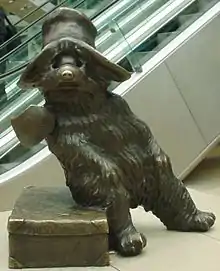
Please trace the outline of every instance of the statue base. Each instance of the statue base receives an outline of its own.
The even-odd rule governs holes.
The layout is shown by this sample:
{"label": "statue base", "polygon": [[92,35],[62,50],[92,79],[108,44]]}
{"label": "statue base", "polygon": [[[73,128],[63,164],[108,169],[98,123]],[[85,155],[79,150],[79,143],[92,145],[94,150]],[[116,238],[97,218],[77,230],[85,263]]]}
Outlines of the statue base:
{"label": "statue base", "polygon": [[70,267],[101,266],[109,265],[108,238],[108,225],[105,211],[101,210],[85,209],[75,204],[68,189],[64,187],[63,188],[45,187],[41,188],[33,187],[27,187],[23,192],[15,204],[13,211],[8,221],[9,243],[9,268],[32,268],[55,267]]}

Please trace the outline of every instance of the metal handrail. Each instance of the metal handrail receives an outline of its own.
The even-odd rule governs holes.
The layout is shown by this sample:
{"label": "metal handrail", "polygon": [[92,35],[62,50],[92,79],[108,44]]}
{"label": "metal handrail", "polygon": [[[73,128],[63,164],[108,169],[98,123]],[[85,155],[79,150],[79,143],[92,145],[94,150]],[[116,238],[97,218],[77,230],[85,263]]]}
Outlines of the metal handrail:
{"label": "metal handrail", "polygon": [[143,41],[153,36],[156,32],[170,21],[180,14],[180,13],[194,2],[197,0],[171,0],[172,4],[169,2],[167,3],[156,12],[156,16],[152,15],[141,23],[140,25],[135,27],[131,33],[126,34],[124,38],[119,40],[117,43],[113,44],[113,46],[109,47],[106,53],[106,57],[114,62],[115,60],[119,61],[123,59],[124,51],[125,50],[129,52],[128,44],[131,46],[133,50],[137,48]]}
{"label": "metal handrail", "polygon": [[[100,16],[98,19],[97,17],[101,14],[98,14],[93,17],[92,18],[94,24],[97,28],[99,32],[101,30],[107,25],[106,20],[106,19],[110,19],[111,20],[114,16],[111,14],[107,14],[104,16]],[[24,63],[20,66],[10,70],[5,73],[0,75],[0,81],[4,80],[5,79],[15,73],[24,69],[28,64],[30,60],[26,62],[28,63]],[[37,33],[32,37],[27,40],[16,48],[20,50],[23,47],[34,38],[37,38],[41,31]],[[115,1],[114,1],[109,5],[102,10],[102,12],[106,11],[104,10],[115,4],[118,0],[117,0]],[[139,10],[139,14],[141,12],[144,12],[144,9],[138,9],[138,7],[136,3],[132,2],[132,5],[137,7],[137,10]],[[153,0],[149,0],[145,8],[146,10],[153,2]],[[127,10],[127,9],[131,7],[128,5],[125,5],[123,9],[123,12]],[[99,46],[101,42],[101,39],[98,39],[96,43],[96,46]],[[119,26],[123,26],[126,22],[127,24],[127,17],[126,19],[122,21],[123,23]],[[126,1],[129,2],[130,0],[124,0],[125,4],[126,4]],[[117,15],[118,17],[118,11],[116,11]],[[119,10],[119,13],[121,13],[121,10]],[[97,22],[95,21],[96,19],[97,18]],[[112,34],[107,33],[110,35]],[[4,61],[6,60],[4,59],[3,59]],[[0,60],[1,62],[1,58]]]}
{"label": "metal handrail", "polygon": [[[43,19],[49,14],[51,13],[57,8],[68,2],[68,0],[65,0],[60,3],[60,4],[56,6],[47,13],[46,13],[38,18],[27,26],[22,29],[8,40],[1,45],[0,44],[0,49],[1,51],[4,47],[8,46],[8,44],[17,39],[20,35],[26,31],[31,27],[36,24]],[[83,2],[84,2],[84,0],[80,1]],[[3,60],[1,59],[0,59],[1,62]]]}
{"label": "metal handrail", "polygon": [[7,72],[3,74],[0,74],[0,82],[4,80],[13,75],[15,75],[19,72],[25,69],[25,68],[28,64],[29,63],[24,63],[20,65],[20,66],[10,70]]}
{"label": "metal handrail", "polygon": [[20,23],[30,16],[32,15],[46,5],[46,4],[51,3],[50,0],[47,0],[47,1],[38,6],[33,10],[24,15],[22,18],[15,23],[14,22],[14,26],[18,25]]}
{"label": "metal handrail", "polygon": [[[0,58],[0,66],[1,64],[1,63],[7,60],[7,58],[14,54],[18,49],[18,51],[26,45],[33,39],[34,39],[41,34],[41,30],[40,30],[28,39],[11,51]],[[14,40],[14,39],[18,38],[19,35],[17,34],[22,33],[31,27],[34,23],[32,23],[32,24],[22,30],[15,35],[9,40],[5,43],[1,45],[0,44],[0,49],[1,51],[2,47],[7,46],[10,40]],[[113,0],[115,1],[112,1],[106,6],[102,9],[100,13],[95,15],[93,19],[99,16],[101,12],[105,12],[105,10],[109,8],[117,2],[119,1],[117,0]],[[58,5],[52,10],[45,15],[43,16],[45,17],[57,8],[61,6],[62,4],[67,2],[69,0],[64,0],[63,2]],[[75,5],[72,7],[76,9],[86,0],[79,0],[76,5]],[[1,80],[3,78],[4,74],[0,77]],[[38,19],[37,23],[39,21]],[[36,21],[35,22],[36,24]]]}

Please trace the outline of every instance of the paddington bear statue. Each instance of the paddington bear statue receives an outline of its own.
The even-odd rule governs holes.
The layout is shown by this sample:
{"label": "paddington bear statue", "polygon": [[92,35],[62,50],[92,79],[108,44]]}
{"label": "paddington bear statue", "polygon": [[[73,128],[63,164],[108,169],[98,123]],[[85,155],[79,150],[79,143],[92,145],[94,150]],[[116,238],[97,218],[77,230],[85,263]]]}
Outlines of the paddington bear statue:
{"label": "paddington bear statue", "polygon": [[32,106],[20,115],[12,119],[12,125],[22,145],[31,147],[45,139],[51,152],[57,157],[65,173],[66,183],[70,190],[73,198],[78,205],[95,208],[102,208],[106,210],[109,227],[109,238],[114,249],[123,256],[132,256],[140,254],[146,243],[146,239],[144,235],[138,232],[132,222],[130,208],[136,208],[141,205],[146,211],[150,211],[161,220],[168,230],[206,232],[216,222],[214,213],[200,211],[196,206],[185,186],[173,173],[170,159],[157,143],[149,127],[133,113],[126,101],[120,96],[108,91],[108,87],[112,81],[122,82],[130,78],[130,73],[121,67],[109,61],[95,49],[96,28],[86,16],[77,10],[66,8],[59,8],[47,17],[42,27],[43,39],[43,49],[39,54],[27,67],[23,73],[18,84],[23,90],[37,88],[42,92],[45,99],[44,107]]}

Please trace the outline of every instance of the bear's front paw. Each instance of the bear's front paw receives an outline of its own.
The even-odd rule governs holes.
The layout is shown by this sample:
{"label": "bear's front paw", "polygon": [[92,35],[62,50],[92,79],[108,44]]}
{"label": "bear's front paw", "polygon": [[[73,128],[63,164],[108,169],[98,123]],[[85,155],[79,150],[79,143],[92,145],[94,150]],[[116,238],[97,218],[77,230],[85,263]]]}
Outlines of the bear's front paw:
{"label": "bear's front paw", "polygon": [[135,256],[141,253],[143,249],[146,245],[146,239],[144,235],[136,231],[136,230],[132,224],[132,226],[130,225],[129,227],[122,231],[121,232],[121,233],[117,235],[117,249],[119,253],[123,256]]}
{"label": "bear's front paw", "polygon": [[213,213],[207,212],[203,212],[198,210],[198,211],[194,218],[192,222],[191,230],[194,231],[198,231],[205,232],[209,230],[213,225],[216,219],[215,215]]}

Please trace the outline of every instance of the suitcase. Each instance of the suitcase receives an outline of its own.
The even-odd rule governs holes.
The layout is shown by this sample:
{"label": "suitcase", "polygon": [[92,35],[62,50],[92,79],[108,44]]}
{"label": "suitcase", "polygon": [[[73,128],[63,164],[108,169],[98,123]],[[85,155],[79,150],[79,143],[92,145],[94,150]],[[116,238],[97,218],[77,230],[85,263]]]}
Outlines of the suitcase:
{"label": "suitcase", "polygon": [[32,268],[55,267],[67,267],[104,266],[109,265],[108,238],[108,225],[105,210],[86,209],[78,206],[74,202],[67,187],[27,187],[22,193],[16,202],[8,221],[9,243],[9,268]]}

